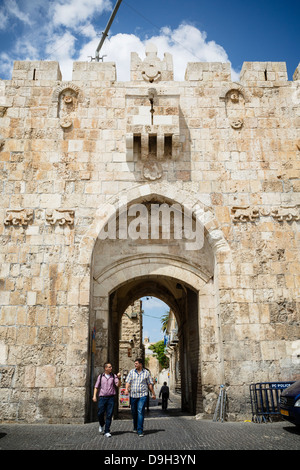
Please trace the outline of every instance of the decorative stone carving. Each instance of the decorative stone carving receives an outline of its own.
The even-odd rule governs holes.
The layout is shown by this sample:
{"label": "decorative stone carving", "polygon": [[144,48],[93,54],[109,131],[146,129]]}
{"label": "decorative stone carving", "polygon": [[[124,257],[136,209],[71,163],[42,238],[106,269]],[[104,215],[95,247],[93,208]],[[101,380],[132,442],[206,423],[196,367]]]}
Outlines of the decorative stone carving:
{"label": "decorative stone carving", "polygon": [[240,129],[243,125],[243,119],[239,118],[235,119],[232,119],[230,120],[230,124],[233,129]]}
{"label": "decorative stone carving", "polygon": [[232,128],[235,129],[241,129],[244,123],[243,117],[245,113],[245,102],[249,101],[249,97],[245,98],[246,94],[242,87],[236,84],[232,84],[232,87],[228,90],[224,90],[220,98],[222,100],[225,102],[226,115]]}
{"label": "decorative stone carving", "polygon": [[71,82],[67,82],[60,86],[56,88],[56,89],[53,94],[52,99],[52,101],[57,102],[58,102],[60,97],[62,94],[66,94],[67,95],[69,93],[65,93],[65,91],[70,90],[70,91],[75,93],[75,94],[77,97],[80,91],[79,87]]}
{"label": "decorative stone carving", "polygon": [[238,103],[242,97],[245,103],[251,101],[251,93],[244,87],[241,84],[232,82],[230,85],[223,88],[220,95],[220,98],[222,101],[229,100],[234,103]]}
{"label": "decorative stone carving", "polygon": [[144,80],[150,83],[157,82],[161,80],[173,80],[173,63],[171,54],[167,53],[164,54],[164,58],[162,61],[157,55],[157,47],[153,44],[148,44],[145,51],[147,57],[142,61],[136,53],[131,53],[131,80]]}
{"label": "decorative stone carving", "polygon": [[299,211],[298,206],[283,206],[279,208],[273,208],[271,211],[271,216],[279,221],[285,221],[283,220],[290,221],[294,220],[299,221],[300,219],[300,215]]}
{"label": "decorative stone carving", "polygon": [[256,207],[252,208],[249,206],[246,207],[242,206],[234,206],[236,207],[232,207],[233,221],[234,222],[240,222],[253,221],[260,217],[259,211]]}
{"label": "decorative stone carving", "polygon": [[52,98],[53,101],[57,101],[58,105],[58,116],[60,119],[60,124],[62,128],[66,129],[72,126],[73,120],[76,114],[77,107],[78,101],[79,88],[75,85],[71,83],[68,83],[63,86],[58,87],[55,91]]}
{"label": "decorative stone carving", "polygon": [[18,226],[27,226],[33,219],[33,210],[31,209],[13,209],[11,210],[7,210],[6,215],[4,222],[4,225],[9,226],[9,225]]}
{"label": "decorative stone carving", "polygon": [[228,250],[228,246],[224,237],[222,230],[214,229],[208,233],[208,236],[209,242],[215,253],[222,252],[227,252]]}
{"label": "decorative stone carving", "polygon": [[230,91],[230,100],[234,103],[240,102],[239,101],[239,92],[237,90],[234,90]]}
{"label": "decorative stone carving", "polygon": [[143,78],[145,81],[149,81],[151,83],[157,80],[161,77],[161,72],[158,67],[158,64],[152,63],[146,63],[143,65],[142,74]]}
{"label": "decorative stone carving", "polygon": [[46,213],[46,219],[49,224],[54,225],[57,223],[62,226],[63,225],[73,225],[74,221],[75,212],[74,210],[64,209],[56,209],[52,210],[47,210]]}
{"label": "decorative stone carving", "polygon": [[284,221],[300,221],[299,205],[293,206],[284,206],[277,208],[276,207],[269,209],[264,208],[258,209],[257,207],[243,206],[238,206],[232,207],[233,222],[246,222],[250,221],[253,222],[261,216],[265,217],[270,216],[277,220],[281,222]]}
{"label": "decorative stone carving", "polygon": [[66,117],[61,119],[60,120],[60,125],[61,127],[66,129],[67,128],[71,127],[73,122],[72,123],[72,119],[68,117]]}
{"label": "decorative stone carving", "polygon": [[66,104],[68,105],[73,103],[73,97],[70,95],[65,95],[63,99]]}
{"label": "decorative stone carving", "polygon": [[163,172],[162,167],[160,163],[156,161],[149,161],[143,164],[143,174],[146,179],[151,180],[153,181],[158,179],[161,178]]}

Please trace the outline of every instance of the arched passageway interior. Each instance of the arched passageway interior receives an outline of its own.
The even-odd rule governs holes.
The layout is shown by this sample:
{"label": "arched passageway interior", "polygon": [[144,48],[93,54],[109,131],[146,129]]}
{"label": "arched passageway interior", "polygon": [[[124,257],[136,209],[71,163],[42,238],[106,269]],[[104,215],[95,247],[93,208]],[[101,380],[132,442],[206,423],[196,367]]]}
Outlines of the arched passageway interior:
{"label": "arched passageway interior", "polygon": [[[151,217],[146,216],[152,211],[152,204],[157,205],[167,203],[169,208],[173,202],[160,195],[150,194],[126,204],[123,209],[114,211],[115,207],[111,207],[111,216],[103,221],[99,218],[98,225],[91,234],[108,226],[112,219],[113,237],[98,237],[95,241],[91,262],[90,307],[90,332],[96,327],[96,351],[92,373],[95,377],[102,369],[103,363],[108,360],[113,363],[115,371],[119,366],[119,346],[121,318],[127,307],[142,296],[154,296],[165,302],[173,311],[177,321],[180,344],[180,358],[182,410],[197,414],[203,412],[203,371],[206,375],[206,386],[208,390],[212,379],[216,383],[220,382],[221,346],[218,322],[218,304],[216,268],[212,239],[203,225],[202,244],[194,250],[187,250],[187,239],[176,237],[175,228],[175,217],[168,226],[169,230],[168,239],[163,236],[167,217],[160,219],[156,238],[149,238]],[[130,236],[130,230],[121,233],[119,227],[124,225],[124,213],[126,226],[144,229],[139,233],[135,229],[134,237]],[[145,224],[136,214],[137,202],[139,203],[138,210],[143,209]],[[215,227],[214,223],[210,222],[211,228]],[[181,211],[176,206],[177,214]]]}
{"label": "arched passageway interior", "polygon": [[164,301],[173,311],[177,319],[181,364],[180,364],[182,388],[181,393],[182,409],[190,412],[194,414],[201,412],[201,388],[199,354],[198,298],[197,293],[187,285],[178,279],[174,279],[163,276],[148,276],[129,281],[110,294],[110,319],[108,355],[114,363],[119,365],[119,338],[120,324],[122,316],[127,307],[136,300],[144,296],[149,295],[154,296]]}

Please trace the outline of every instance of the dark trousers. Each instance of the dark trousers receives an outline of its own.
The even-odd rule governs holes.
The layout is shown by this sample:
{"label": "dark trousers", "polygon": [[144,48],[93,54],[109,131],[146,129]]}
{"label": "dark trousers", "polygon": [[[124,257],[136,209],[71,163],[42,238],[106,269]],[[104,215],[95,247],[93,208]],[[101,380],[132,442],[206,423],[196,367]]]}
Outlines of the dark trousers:
{"label": "dark trousers", "polygon": [[161,406],[163,410],[166,410],[168,407],[168,397],[166,395],[162,395],[161,400]]}
{"label": "dark trousers", "polygon": [[[110,428],[113,414],[115,400],[115,396],[102,396],[104,397],[99,397],[98,406],[98,417],[99,423],[101,427],[104,427],[104,423],[105,425],[105,433],[106,433],[110,432]],[[104,419],[105,413],[106,415],[106,419]]]}

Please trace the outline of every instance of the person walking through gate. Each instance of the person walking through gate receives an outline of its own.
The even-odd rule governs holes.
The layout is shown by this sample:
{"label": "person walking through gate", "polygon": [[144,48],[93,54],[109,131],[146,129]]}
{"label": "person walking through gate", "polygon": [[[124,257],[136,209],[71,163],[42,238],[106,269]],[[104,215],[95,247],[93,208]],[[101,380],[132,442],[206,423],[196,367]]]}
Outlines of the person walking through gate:
{"label": "person walking through gate", "polygon": [[169,395],[169,387],[167,386],[167,382],[164,382],[159,394],[159,399],[162,395],[162,410],[167,410]]}
{"label": "person walking through gate", "polygon": [[[98,405],[99,432],[104,432],[105,437],[111,437],[110,429],[113,413],[116,395],[116,390],[121,384],[120,378],[122,374],[118,373],[117,375],[112,373],[112,365],[109,363],[104,363],[104,373],[100,374],[98,377],[94,388],[93,401],[97,403],[97,393],[99,398]],[[106,415],[106,419],[104,419],[105,413]]]}
{"label": "person walking through gate", "polygon": [[144,436],[143,431],[144,419],[148,393],[148,389],[151,391],[153,400],[156,398],[153,383],[150,372],[147,369],[143,368],[142,359],[139,358],[134,361],[135,368],[130,371],[126,379],[125,394],[128,395],[129,393],[129,387],[130,389],[130,400],[132,416],[133,420],[134,432],[137,432],[138,436],[140,437]]}

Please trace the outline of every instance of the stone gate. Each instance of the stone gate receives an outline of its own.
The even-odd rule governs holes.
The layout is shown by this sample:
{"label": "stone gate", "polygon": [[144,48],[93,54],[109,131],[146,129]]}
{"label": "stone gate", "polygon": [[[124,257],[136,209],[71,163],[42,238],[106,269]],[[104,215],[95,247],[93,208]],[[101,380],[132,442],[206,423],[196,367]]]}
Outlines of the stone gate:
{"label": "stone gate", "polygon": [[296,69],[293,82],[288,81],[285,63],[244,62],[239,83],[232,82],[229,63],[188,63],[183,82],[173,81],[172,57],[166,53],[160,60],[155,46],[149,45],[144,59],[132,52],[130,82],[118,82],[114,63],[74,62],[72,82],[63,82],[57,62],[15,62],[11,80],[0,81],[1,240],[0,343],[1,421],[57,423],[79,423],[91,419],[91,396],[92,380],[108,359],[118,369],[120,318],[129,304],[145,295],[154,295],[167,303],[176,316],[180,343],[182,408],[205,417],[212,416],[221,383],[226,386],[228,399],[227,414],[229,419],[241,419],[250,413],[249,383],[294,379],[300,376],[299,288],[300,284],[299,244],[300,198],[300,68]]}

